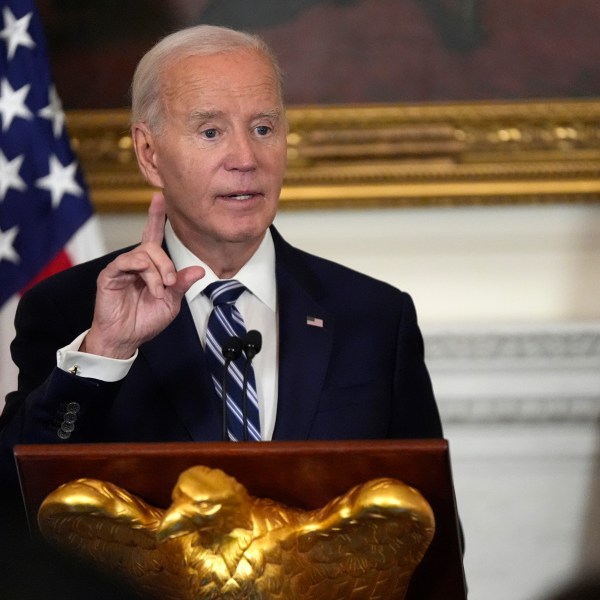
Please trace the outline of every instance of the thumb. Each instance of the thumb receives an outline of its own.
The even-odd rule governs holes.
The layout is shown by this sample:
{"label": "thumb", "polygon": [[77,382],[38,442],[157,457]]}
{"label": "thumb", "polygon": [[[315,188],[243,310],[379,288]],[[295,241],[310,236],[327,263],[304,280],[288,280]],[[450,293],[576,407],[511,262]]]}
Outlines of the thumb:
{"label": "thumb", "polygon": [[182,295],[186,293],[192,285],[201,279],[205,274],[204,268],[197,266],[191,266],[182,269],[176,273],[176,281],[172,287],[174,291],[178,292]]}

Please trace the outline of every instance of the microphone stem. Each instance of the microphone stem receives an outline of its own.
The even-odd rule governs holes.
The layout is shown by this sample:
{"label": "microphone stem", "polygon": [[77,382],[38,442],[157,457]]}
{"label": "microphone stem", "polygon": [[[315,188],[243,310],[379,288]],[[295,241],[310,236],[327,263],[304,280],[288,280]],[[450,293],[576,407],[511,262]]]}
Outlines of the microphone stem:
{"label": "microphone stem", "polygon": [[229,366],[231,361],[230,359],[226,359],[224,366],[223,372],[221,389],[222,395],[222,441],[229,441],[229,438],[227,428],[227,389],[226,391],[227,383],[227,378]]}
{"label": "microphone stem", "polygon": [[244,372],[242,394],[242,402],[243,424],[243,431],[244,441],[248,441],[248,425],[247,402],[247,393],[248,375],[251,363],[251,358],[246,361]]}

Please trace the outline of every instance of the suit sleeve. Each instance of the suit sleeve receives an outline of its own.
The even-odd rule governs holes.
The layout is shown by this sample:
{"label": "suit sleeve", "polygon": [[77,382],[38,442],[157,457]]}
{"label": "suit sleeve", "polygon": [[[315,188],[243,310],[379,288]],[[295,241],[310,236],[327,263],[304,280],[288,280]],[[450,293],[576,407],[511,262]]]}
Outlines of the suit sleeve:
{"label": "suit sleeve", "polygon": [[413,439],[442,438],[443,434],[438,410],[429,374],[424,361],[424,344],[421,332],[417,322],[417,316],[413,301],[408,294],[403,293],[403,302],[397,337],[397,347],[394,380],[394,403],[393,414],[388,437],[392,438]]}
{"label": "suit sleeve", "polygon": [[85,330],[82,319],[71,318],[68,307],[60,296],[46,293],[46,288],[42,286],[31,290],[21,299],[15,318],[16,337],[11,346],[12,357],[19,370],[18,389],[7,396],[4,410],[0,418],[0,475],[14,476],[12,450],[15,445],[21,443],[53,443],[87,441],[98,441],[101,421],[109,408],[120,387],[120,383],[107,383],[75,376],[56,368],[56,351],[76,337],[78,331]]}

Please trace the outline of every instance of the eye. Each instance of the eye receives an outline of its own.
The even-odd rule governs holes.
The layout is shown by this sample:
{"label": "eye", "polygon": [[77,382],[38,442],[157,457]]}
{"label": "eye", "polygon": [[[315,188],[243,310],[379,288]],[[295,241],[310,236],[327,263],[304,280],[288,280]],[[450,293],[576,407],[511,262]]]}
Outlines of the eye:
{"label": "eye", "polygon": [[210,128],[205,130],[202,133],[203,137],[204,137],[208,139],[214,139],[218,136],[218,132],[216,128]]}
{"label": "eye", "polygon": [[271,127],[265,125],[261,125],[256,127],[256,131],[259,136],[264,136],[268,135],[271,131]]}

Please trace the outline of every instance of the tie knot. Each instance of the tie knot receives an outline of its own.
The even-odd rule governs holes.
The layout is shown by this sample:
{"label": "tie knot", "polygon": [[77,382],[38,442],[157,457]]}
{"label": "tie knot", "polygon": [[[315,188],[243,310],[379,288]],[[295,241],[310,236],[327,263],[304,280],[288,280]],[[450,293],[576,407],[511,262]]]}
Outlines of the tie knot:
{"label": "tie knot", "polygon": [[246,288],[243,284],[235,280],[224,280],[215,282],[206,287],[203,293],[210,298],[214,306],[225,304],[234,304],[236,301]]}

